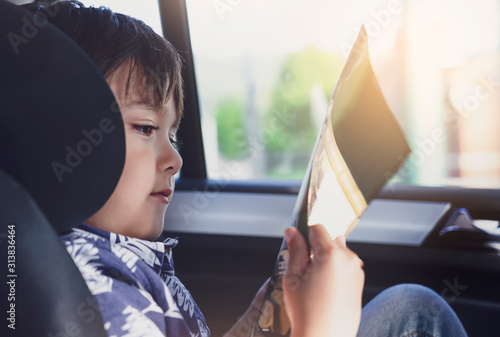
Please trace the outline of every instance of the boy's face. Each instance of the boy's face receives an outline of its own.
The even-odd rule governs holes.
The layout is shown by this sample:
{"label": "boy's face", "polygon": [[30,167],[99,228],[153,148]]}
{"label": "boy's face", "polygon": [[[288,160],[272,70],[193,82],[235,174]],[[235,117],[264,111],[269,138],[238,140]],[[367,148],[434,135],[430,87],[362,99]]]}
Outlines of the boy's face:
{"label": "boy's face", "polygon": [[[182,159],[172,143],[178,127],[178,119],[173,99],[169,98],[166,104],[160,107],[152,107],[141,99],[142,89],[138,90],[131,85],[128,95],[125,94],[129,65],[127,61],[112,75],[107,80],[118,102],[123,118],[126,142],[126,158],[124,168],[119,181],[113,193],[104,206],[85,222],[91,226],[119,234],[142,239],[155,240],[162,232],[165,212],[173,194],[175,182],[174,176],[182,166]],[[135,83],[133,77],[130,83]]]}

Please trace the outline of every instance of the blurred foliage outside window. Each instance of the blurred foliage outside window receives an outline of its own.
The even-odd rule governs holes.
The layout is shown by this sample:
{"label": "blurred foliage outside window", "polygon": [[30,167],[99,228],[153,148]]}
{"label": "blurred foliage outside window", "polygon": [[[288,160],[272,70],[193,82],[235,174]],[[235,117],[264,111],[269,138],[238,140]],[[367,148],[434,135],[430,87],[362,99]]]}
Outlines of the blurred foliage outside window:
{"label": "blurred foliage outside window", "polygon": [[431,186],[451,185],[469,187],[500,188],[500,41],[500,3],[496,0],[473,2],[465,0],[426,0],[412,1],[394,0],[312,1],[292,0],[212,1],[190,0],[187,5],[202,119],[202,128],[209,178],[227,177],[229,173],[231,179],[302,179],[332,92],[360,26],[364,24],[368,32],[370,57],[375,73],[387,102],[403,129],[413,152],[391,182]]}

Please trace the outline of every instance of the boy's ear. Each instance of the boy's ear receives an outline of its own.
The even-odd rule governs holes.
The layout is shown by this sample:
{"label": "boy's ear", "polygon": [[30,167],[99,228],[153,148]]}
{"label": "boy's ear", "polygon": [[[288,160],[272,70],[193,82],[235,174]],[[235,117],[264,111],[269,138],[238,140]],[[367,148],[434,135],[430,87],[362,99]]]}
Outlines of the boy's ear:
{"label": "boy's ear", "polygon": [[77,225],[94,213],[106,202],[118,182],[125,160],[125,144],[123,124],[118,106],[113,95],[106,82],[94,64],[75,43],[55,27],[19,7],[0,0],[0,31],[5,38],[0,40],[0,157],[0,166],[26,188],[58,232],[64,232]]}

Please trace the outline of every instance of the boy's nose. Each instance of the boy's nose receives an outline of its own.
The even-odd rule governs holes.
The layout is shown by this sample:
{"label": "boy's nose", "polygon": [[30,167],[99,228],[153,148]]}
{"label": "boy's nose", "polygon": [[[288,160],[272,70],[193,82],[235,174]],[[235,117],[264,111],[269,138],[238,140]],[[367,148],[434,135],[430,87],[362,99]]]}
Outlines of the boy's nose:
{"label": "boy's nose", "polygon": [[175,175],[179,171],[183,164],[182,158],[178,152],[169,141],[161,150],[161,154],[159,159],[160,171],[169,171],[170,174]]}

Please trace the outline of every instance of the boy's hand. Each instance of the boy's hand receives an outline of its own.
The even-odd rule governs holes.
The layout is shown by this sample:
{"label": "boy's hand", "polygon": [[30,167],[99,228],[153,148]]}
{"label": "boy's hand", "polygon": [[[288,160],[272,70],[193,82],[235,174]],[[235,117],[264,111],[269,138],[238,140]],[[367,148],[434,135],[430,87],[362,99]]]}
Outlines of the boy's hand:
{"label": "boy's hand", "polygon": [[285,233],[289,250],[289,257],[288,268],[284,276],[283,283],[285,305],[292,329],[292,336],[309,337],[355,337],[359,326],[361,314],[361,299],[364,280],[363,262],[359,259],[357,255],[346,247],[344,236],[332,240],[324,225],[310,226],[309,235],[311,250],[311,261],[309,259],[306,241],[296,228],[288,228]]}
{"label": "boy's hand", "polygon": [[257,319],[261,306],[264,296],[269,282],[269,278],[261,287],[256,294],[249,307],[246,312],[242,315],[229,331],[224,334],[224,337],[247,337],[251,336],[252,332],[257,321]]}

